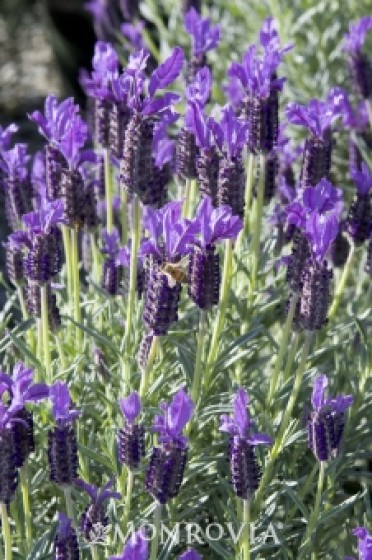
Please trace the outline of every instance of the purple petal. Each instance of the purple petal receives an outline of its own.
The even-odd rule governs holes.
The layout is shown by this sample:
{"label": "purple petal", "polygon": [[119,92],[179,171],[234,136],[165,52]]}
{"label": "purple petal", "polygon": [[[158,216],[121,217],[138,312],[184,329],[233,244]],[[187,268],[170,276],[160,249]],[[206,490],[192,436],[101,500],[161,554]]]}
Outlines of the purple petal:
{"label": "purple petal", "polygon": [[148,89],[150,97],[152,98],[158,89],[164,89],[178,77],[182,69],[184,62],[184,51],[179,47],[175,47],[171,55],[166,59],[164,63],[160,64],[156,70],[152,74],[149,84]]}
{"label": "purple petal", "polygon": [[133,423],[141,412],[141,400],[137,392],[132,392],[128,397],[124,398],[119,401],[120,408],[123,415],[129,423]]}
{"label": "purple petal", "polygon": [[149,549],[148,544],[148,540],[144,529],[141,529],[140,531],[133,533],[129,538],[120,556],[110,557],[110,560],[148,560]]}
{"label": "purple petal", "polygon": [[239,433],[244,438],[247,434],[250,424],[249,414],[247,408],[249,401],[249,397],[247,392],[243,388],[239,388],[233,402],[233,417],[235,425],[238,427]]}
{"label": "purple petal", "polygon": [[181,435],[184,428],[191,418],[194,410],[194,403],[184,390],[180,389],[173,398],[167,410],[167,426],[171,434],[175,436]]}
{"label": "purple petal", "polygon": [[202,560],[202,556],[197,552],[193,549],[189,549],[185,552],[180,556],[179,555],[179,560]]}
{"label": "purple petal", "polygon": [[326,216],[314,213],[306,220],[305,233],[312,245],[313,254],[318,261],[322,261],[327,251],[339,232],[339,223],[337,215]]}
{"label": "purple petal", "polygon": [[318,410],[322,408],[325,399],[324,394],[325,390],[328,385],[328,379],[326,375],[319,375],[314,381],[314,383],[311,402],[314,410]]}
{"label": "purple petal", "polygon": [[25,393],[24,396],[24,401],[27,402],[38,402],[48,397],[49,395],[49,389],[48,385],[41,383],[40,383],[32,385]]}
{"label": "purple petal", "polygon": [[142,114],[146,116],[150,116],[161,113],[163,111],[168,109],[180,100],[180,95],[175,93],[167,92],[162,97],[153,99],[148,99],[144,101],[143,107]]}
{"label": "purple petal", "polygon": [[79,479],[75,481],[75,485],[83,490],[88,493],[93,502],[96,502],[98,495],[98,491],[97,487],[88,483],[81,479]]}
{"label": "purple petal", "polygon": [[232,435],[236,435],[238,432],[237,427],[232,417],[224,414],[225,415],[221,415],[220,420],[221,423],[219,429],[220,431],[228,433]]}

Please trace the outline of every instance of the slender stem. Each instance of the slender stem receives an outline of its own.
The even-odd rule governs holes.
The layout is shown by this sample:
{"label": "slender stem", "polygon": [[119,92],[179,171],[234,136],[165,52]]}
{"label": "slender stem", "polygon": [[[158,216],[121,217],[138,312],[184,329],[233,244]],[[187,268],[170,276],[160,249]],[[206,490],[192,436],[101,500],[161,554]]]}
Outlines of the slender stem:
{"label": "slender stem", "polygon": [[328,315],[329,321],[333,318],[337,311],[340,304],[343,293],[352,268],[352,263],[355,252],[355,246],[352,240],[349,240],[351,244],[348,257],[344,267],[342,275],[339,283],[337,287],[331,307]]}
{"label": "slender stem", "polygon": [[[273,467],[276,460],[281,451],[284,437],[291,419],[292,414],[301,386],[304,374],[313,336],[313,332],[307,331],[305,341],[302,351],[301,359],[296,373],[292,390],[284,415],[282,419],[278,434],[275,439],[275,443],[271,451],[269,461],[265,468],[263,476],[261,480],[260,486],[256,494],[254,506],[256,515],[258,512],[264,490],[266,489],[270,480]],[[298,333],[296,337],[300,336]]]}
{"label": "slender stem", "polygon": [[[78,233],[74,228],[71,232],[71,244],[72,268],[73,290],[74,318],[77,323],[81,324],[82,320],[81,312],[80,297],[80,289],[79,266],[78,239]],[[82,344],[82,333],[81,329],[77,325],[76,330],[76,334],[78,347],[81,348]]]}
{"label": "slender stem", "polygon": [[62,225],[62,232],[64,249],[66,266],[67,278],[67,288],[68,298],[71,303],[73,301],[72,292],[72,285],[71,262],[71,252],[70,233],[69,229],[66,225]]}
{"label": "slender stem", "polygon": [[[22,286],[18,285],[17,284],[17,289],[18,297],[23,319],[25,321],[29,319],[29,316],[25,300],[24,292]],[[32,352],[36,351],[35,350],[35,342],[34,333],[32,329],[27,330],[27,335],[28,343]]]}
{"label": "slender stem", "polygon": [[91,551],[92,559],[95,560],[99,560],[99,554],[96,546],[91,546]]}
{"label": "slender stem", "polygon": [[366,107],[368,115],[370,126],[372,130],[372,101],[371,99],[367,99],[366,102]]}
{"label": "slender stem", "polygon": [[276,360],[274,371],[271,378],[269,392],[267,401],[267,405],[270,406],[276,392],[279,375],[282,365],[285,353],[288,352],[288,343],[290,335],[299,295],[297,293],[292,295],[292,299],[291,300],[287,317],[285,322],[278,354]]}
{"label": "slender stem", "polygon": [[197,346],[193,380],[191,392],[191,397],[194,403],[198,401],[201,378],[202,368],[202,359],[203,351],[205,344],[205,338],[207,330],[207,310],[200,310],[199,321],[199,329],[197,337]]}
{"label": "slender stem", "polygon": [[244,239],[247,238],[249,231],[250,213],[250,209],[253,190],[254,182],[255,156],[251,151],[248,156],[247,169],[246,181],[245,190],[245,197],[244,220],[244,224],[243,229],[240,234],[237,243],[239,249]]}
{"label": "slender stem", "polygon": [[192,179],[187,178],[186,180],[185,187],[186,195],[184,200],[183,209],[182,214],[183,212],[183,217],[187,218],[189,216],[190,208],[190,203],[192,184]]}
{"label": "slender stem", "polygon": [[[322,460],[319,465],[319,472],[317,490],[314,507],[310,517],[304,539],[300,548],[299,560],[303,557],[304,549],[302,547],[307,541],[311,537],[316,525],[319,516],[321,504],[321,500],[323,491],[325,477],[326,463]],[[316,556],[314,552],[311,556],[312,560],[316,560]]]}
{"label": "slender stem", "polygon": [[57,347],[60,363],[63,370],[65,370],[67,366],[66,360],[63,348],[63,345],[61,340],[62,336],[61,332],[57,332],[55,336],[56,347]]}
{"label": "slender stem", "polygon": [[217,357],[219,340],[224,324],[225,317],[229,300],[231,283],[232,260],[233,254],[233,249],[232,240],[226,240],[224,266],[222,276],[220,301],[216,321],[215,319],[210,349],[207,360],[204,379],[206,387],[207,385],[208,387],[210,375]]}
{"label": "slender stem", "polygon": [[4,556],[5,560],[12,560],[12,540],[7,509],[7,505],[3,503],[0,503],[1,516],[2,526],[2,531],[4,543],[4,549],[5,553]]}
{"label": "slender stem", "polygon": [[125,333],[123,341],[124,365],[124,378],[126,383],[129,383],[129,366],[128,359],[130,336],[133,325],[134,308],[136,296],[137,274],[138,253],[140,233],[140,205],[138,197],[134,194],[132,204],[132,210],[133,214],[132,223],[132,233],[131,246],[130,267],[129,290],[127,305],[127,312]]}
{"label": "slender stem", "polygon": [[191,181],[189,195],[189,205],[187,218],[192,218],[194,208],[197,196],[198,190],[198,184],[196,179],[192,179]]}
{"label": "slender stem", "polygon": [[106,228],[109,233],[112,232],[113,226],[113,216],[112,193],[112,179],[110,163],[109,154],[109,150],[105,148],[104,153],[104,168],[105,186],[106,208]]}
{"label": "slender stem", "polygon": [[32,517],[30,505],[29,486],[28,465],[27,460],[19,471],[21,488],[23,501],[23,505],[25,524],[26,541],[28,552],[31,548],[32,542]]}
{"label": "slender stem", "polygon": [[127,485],[125,503],[125,511],[123,525],[123,534],[125,535],[127,531],[127,529],[130,513],[131,507],[132,495],[134,483],[134,473],[132,470],[128,469]]}
{"label": "slender stem", "polygon": [[299,337],[296,336],[292,342],[289,353],[283,376],[283,381],[285,382],[289,379],[292,368],[293,363],[297,352],[299,341]]}
{"label": "slender stem", "polygon": [[124,188],[123,190],[122,188],[121,195],[121,239],[122,245],[126,245],[128,241],[128,197],[127,193]]}
{"label": "slender stem", "polygon": [[42,333],[43,347],[44,363],[46,374],[46,379],[50,382],[50,371],[51,361],[49,341],[49,331],[48,308],[48,299],[47,284],[44,284],[41,288],[41,311]]}
{"label": "slender stem", "polygon": [[64,493],[65,501],[67,515],[72,521],[74,525],[75,522],[74,511],[74,507],[72,499],[71,486],[64,486],[63,489]]}
{"label": "slender stem", "polygon": [[259,178],[256,205],[256,210],[255,223],[252,242],[253,259],[252,266],[252,278],[251,291],[254,292],[256,288],[260,256],[260,243],[262,223],[264,200],[265,178],[266,154],[259,154]]}
{"label": "slender stem", "polygon": [[157,560],[158,556],[158,552],[159,538],[161,520],[162,512],[162,505],[157,502],[154,512],[153,525],[155,533],[151,543],[150,560]]}
{"label": "slender stem", "polygon": [[156,358],[160,342],[160,336],[154,336],[151,345],[149,353],[145,370],[143,373],[141,380],[140,388],[139,392],[141,399],[143,399],[147,389],[151,375],[152,370],[155,359]]}
{"label": "slender stem", "polygon": [[246,498],[243,502],[243,521],[244,527],[242,544],[243,554],[243,560],[250,560],[251,557],[250,552],[250,502]]}

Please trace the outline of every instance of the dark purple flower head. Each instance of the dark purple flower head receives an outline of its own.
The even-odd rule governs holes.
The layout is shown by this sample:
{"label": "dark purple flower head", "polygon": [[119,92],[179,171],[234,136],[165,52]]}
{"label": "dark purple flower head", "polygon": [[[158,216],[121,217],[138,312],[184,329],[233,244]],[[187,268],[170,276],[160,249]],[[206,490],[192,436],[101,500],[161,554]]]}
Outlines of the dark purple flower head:
{"label": "dark purple flower head", "polygon": [[115,480],[116,479],[112,478],[100,489],[93,485],[91,485],[80,479],[76,480],[75,483],[76,486],[87,492],[91,499],[92,503],[98,506],[101,506],[105,500],[112,498],[119,499],[122,497],[120,493],[110,490],[114,484]]}
{"label": "dark purple flower head", "polygon": [[119,250],[119,246],[120,236],[118,230],[114,227],[110,234],[107,230],[103,230],[102,235],[103,245],[102,249],[102,253],[106,254],[109,257],[115,259],[117,255]]}
{"label": "dark purple flower head", "polygon": [[18,179],[22,180],[26,178],[28,173],[27,168],[27,164],[30,158],[27,154],[27,144],[15,144],[15,146],[11,149],[2,151],[0,155],[0,170],[4,172],[9,178],[14,179]]}
{"label": "dark purple flower head", "polygon": [[209,99],[212,86],[212,74],[210,70],[206,65],[197,72],[195,77],[193,81],[186,87],[186,97],[187,101],[193,101],[204,107]]}
{"label": "dark purple flower head", "polygon": [[220,28],[218,25],[212,26],[209,18],[202,18],[200,14],[192,7],[185,16],[184,21],[185,28],[193,40],[192,50],[194,55],[201,55],[216,48],[220,40]]}
{"label": "dark purple flower head", "polygon": [[178,560],[202,560],[202,558],[200,554],[196,551],[193,549],[189,548],[187,551],[180,555]]}
{"label": "dark purple flower head", "polygon": [[121,411],[125,419],[129,424],[133,424],[139,415],[141,411],[141,400],[137,392],[133,392],[127,397],[120,400],[119,403]]}
{"label": "dark purple flower head", "polygon": [[372,560],[372,536],[365,527],[358,527],[353,530],[353,535],[358,538],[358,546],[359,560]]}
{"label": "dark purple flower head", "polygon": [[66,516],[66,514],[62,512],[58,512],[58,527],[57,532],[58,536],[61,540],[65,540],[68,539],[71,534],[73,530],[72,525],[72,520]]}
{"label": "dark purple flower head", "polygon": [[4,150],[8,150],[10,146],[11,140],[12,135],[16,133],[17,132],[19,127],[16,124],[12,124],[5,128],[3,128],[0,124],[0,153]]}
{"label": "dark purple flower head", "polygon": [[286,117],[291,124],[302,126],[308,129],[313,136],[317,138],[323,139],[326,132],[338,118],[342,115],[344,106],[344,96],[343,91],[338,88],[334,88],[329,94],[326,101],[321,101],[316,99],[312,99],[307,106],[302,105],[295,103],[288,103],[286,110]]}
{"label": "dark purple flower head", "polygon": [[242,220],[237,216],[233,216],[231,208],[228,206],[221,206],[217,208],[213,208],[211,197],[205,196],[199,205],[196,212],[196,219],[200,225],[200,243],[203,248],[205,247],[226,239],[235,239],[242,228]]}
{"label": "dark purple flower head", "polygon": [[345,50],[351,53],[358,53],[362,49],[365,39],[366,35],[372,28],[372,16],[366,16],[353,23],[349,23],[349,33],[345,35],[344,46]]}
{"label": "dark purple flower head", "polygon": [[109,560],[148,560],[149,555],[148,544],[148,540],[144,529],[142,529],[137,532],[132,533],[127,542],[120,556],[111,556]]}
{"label": "dark purple flower head", "polygon": [[34,372],[31,368],[27,368],[23,363],[19,362],[14,366],[12,378],[4,372],[0,372],[0,383],[1,391],[7,391],[11,399],[11,406],[24,406],[25,403],[30,402],[38,402],[48,397],[49,393],[49,388],[46,384],[40,383],[33,383]]}
{"label": "dark purple flower head", "polygon": [[358,194],[363,197],[367,196],[370,191],[371,191],[372,187],[372,173],[366,163],[362,162],[360,171],[354,168],[350,170],[350,174],[356,186]]}
{"label": "dark purple flower head", "polygon": [[248,409],[249,397],[247,393],[243,388],[239,388],[233,402],[233,416],[223,415],[221,417],[221,422],[220,431],[229,433],[232,436],[238,436],[244,439],[253,446],[262,444],[267,445],[271,445],[272,441],[268,435],[263,433],[249,433],[254,425],[254,424],[250,417]]}
{"label": "dark purple flower head", "polygon": [[353,401],[353,397],[349,395],[345,396],[330,397],[326,398],[325,395],[325,391],[328,385],[328,379],[326,375],[319,375],[314,382],[312,397],[312,405],[314,411],[318,412],[324,409],[331,409],[338,413],[344,412],[352,405]]}
{"label": "dark purple flower head", "polygon": [[141,246],[140,253],[143,257],[147,254],[154,254],[164,259],[164,252],[167,260],[172,261],[188,253],[190,245],[194,242],[198,229],[198,224],[196,220],[192,221],[181,218],[182,208],[182,202],[174,201],[157,210],[147,206],[144,213],[144,226],[150,231],[150,239],[142,241]]}
{"label": "dark purple flower head", "polygon": [[183,430],[191,418],[194,410],[194,403],[184,390],[180,389],[174,396],[170,404],[163,402],[159,406],[163,412],[163,415],[156,415],[154,421],[153,428],[159,435],[159,442],[162,444],[175,444],[185,449],[187,442],[187,438],[182,435]]}
{"label": "dark purple flower head", "polygon": [[136,50],[144,49],[145,45],[143,37],[143,31],[145,26],[145,22],[140,20],[134,23],[135,24],[130,23],[126,23],[122,24],[120,29],[122,33],[129,41],[133,49]]}
{"label": "dark purple flower head", "polygon": [[[175,47],[169,57],[155,69],[148,81],[146,80],[144,72],[149,55],[147,51],[141,50],[131,55],[128,65],[122,78],[123,82],[123,87],[128,88],[128,106],[136,112],[142,113],[142,115],[147,117],[156,115],[168,110],[175,103],[179,100],[180,96],[177,94],[169,92],[164,94],[160,97],[154,97],[158,91],[167,87],[178,77],[181,72],[184,61],[184,55],[183,50],[179,47]],[[147,96],[145,93],[145,87],[147,83]]]}
{"label": "dark purple flower head", "polygon": [[64,382],[59,381],[50,386],[49,394],[52,404],[52,411],[54,418],[58,425],[62,426],[70,423],[76,418],[81,415],[81,412],[75,409],[70,409],[71,404],[71,399],[68,387]]}

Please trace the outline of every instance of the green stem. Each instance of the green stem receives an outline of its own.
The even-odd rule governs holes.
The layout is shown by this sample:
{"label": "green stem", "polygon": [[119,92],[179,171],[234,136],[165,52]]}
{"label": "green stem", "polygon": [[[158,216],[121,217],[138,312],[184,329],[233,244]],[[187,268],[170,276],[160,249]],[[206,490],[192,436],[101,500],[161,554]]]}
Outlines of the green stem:
{"label": "green stem", "polygon": [[92,559],[95,560],[99,560],[99,554],[96,546],[91,546],[91,551]]}
{"label": "green stem", "polygon": [[199,395],[199,391],[201,382],[202,364],[202,359],[203,351],[205,344],[205,338],[207,330],[207,310],[200,310],[199,321],[199,328],[197,338],[197,346],[193,380],[191,392],[191,398],[196,405]]}
{"label": "green stem", "polygon": [[287,361],[284,372],[283,379],[284,382],[288,381],[292,368],[293,362],[294,362],[298,347],[299,339],[300,338],[296,336],[293,341],[291,345]]}
{"label": "green stem", "polygon": [[19,472],[20,476],[20,482],[22,494],[23,501],[23,505],[25,524],[26,542],[28,551],[30,551],[32,544],[32,517],[30,505],[29,486],[28,465],[26,461],[22,468],[21,468]]}
{"label": "green stem", "polygon": [[42,333],[43,349],[44,363],[47,381],[50,382],[50,371],[51,361],[49,341],[49,332],[48,309],[48,299],[47,284],[44,284],[41,288],[41,311]]}
{"label": "green stem", "polygon": [[372,101],[371,99],[367,99],[366,102],[366,107],[368,115],[370,126],[372,130]]}
{"label": "green stem", "polygon": [[106,228],[109,233],[111,233],[113,229],[113,216],[112,193],[112,179],[110,163],[109,156],[109,150],[105,148],[104,153],[104,168],[105,186],[106,208]]}
{"label": "green stem", "polygon": [[128,241],[128,197],[127,193],[125,189],[122,189],[121,194],[121,241],[123,246],[127,245]]}
{"label": "green stem", "polygon": [[55,334],[55,340],[61,366],[63,370],[65,370],[67,366],[66,360],[61,339],[61,333],[59,332]]}
{"label": "green stem", "polygon": [[248,156],[247,169],[245,192],[244,222],[243,229],[240,234],[237,243],[237,249],[240,249],[242,243],[244,239],[248,237],[249,230],[251,202],[254,184],[255,155],[250,152]]}
{"label": "green stem", "polygon": [[182,213],[184,218],[188,218],[190,211],[190,203],[192,184],[192,179],[187,178],[185,184],[185,188],[186,194],[183,206],[183,210]]}
{"label": "green stem", "polygon": [[[25,321],[29,319],[29,315],[28,313],[24,295],[24,292],[22,286],[17,285],[17,289],[18,297],[23,319]],[[27,337],[28,343],[32,352],[36,351],[35,350],[35,342],[34,333],[32,329],[28,329],[27,333]]]}
{"label": "green stem", "polygon": [[[271,451],[269,460],[264,470],[263,476],[261,480],[260,486],[256,494],[254,506],[256,515],[258,512],[264,490],[266,489],[270,481],[273,467],[277,458],[281,451],[284,437],[290,422],[292,414],[301,386],[304,374],[313,336],[313,333],[308,331],[306,334],[305,342],[302,351],[301,359],[295,376],[293,388],[280,425],[279,432],[275,439],[275,443]],[[296,337],[300,336],[298,333]]]}
{"label": "green stem", "polygon": [[4,549],[5,553],[4,556],[5,560],[12,560],[12,540],[7,509],[7,505],[3,503],[0,503],[1,516],[2,526],[2,531],[4,543]]}
{"label": "green stem", "polygon": [[154,512],[153,525],[155,533],[151,543],[150,560],[157,560],[158,556],[158,552],[159,538],[160,529],[162,513],[162,505],[157,502]]}
{"label": "green stem", "polygon": [[337,311],[340,304],[343,293],[352,268],[352,263],[355,252],[355,246],[352,240],[350,238],[350,248],[348,258],[345,264],[341,278],[336,290],[334,297],[328,316],[329,320],[333,318]]}
{"label": "green stem", "polygon": [[251,557],[250,552],[250,504],[249,500],[243,500],[243,521],[244,527],[242,544],[243,554],[243,560],[250,560]]}
{"label": "green stem", "polygon": [[270,387],[267,402],[267,406],[270,406],[275,395],[280,371],[281,371],[283,361],[285,353],[288,352],[288,343],[290,336],[294,317],[299,296],[298,294],[293,294],[292,297],[287,317],[285,322],[278,354],[276,360],[274,371],[270,383]]}
{"label": "green stem", "polygon": [[72,499],[72,495],[71,486],[64,486],[63,489],[65,499],[66,511],[68,517],[72,520],[73,524],[75,524],[74,511],[74,507]]}
{"label": "green stem", "polygon": [[66,225],[62,225],[62,232],[64,249],[66,266],[67,280],[67,289],[68,299],[71,305],[73,304],[72,283],[71,260],[71,252],[70,233],[69,229]]}
{"label": "green stem", "polygon": [[128,523],[130,515],[132,496],[133,489],[134,483],[134,473],[132,470],[128,469],[127,485],[126,490],[125,507],[125,511],[123,525],[123,534],[126,535]]}
{"label": "green stem", "polygon": [[229,301],[230,292],[233,250],[232,240],[228,239],[225,245],[225,254],[224,265],[221,284],[221,293],[218,311],[216,321],[215,319],[210,349],[207,360],[204,379],[206,387],[208,387],[211,372],[216,360],[218,352],[218,345],[220,337],[224,324],[225,317]]}
{"label": "green stem", "polygon": [[[82,320],[80,298],[80,289],[79,266],[78,239],[78,233],[74,228],[71,232],[71,246],[72,268],[73,290],[74,298],[73,296],[74,314],[74,318],[77,323],[81,324]],[[77,325],[76,330],[76,335],[78,347],[80,350],[82,346],[82,330]]]}
{"label": "green stem", "polygon": [[139,393],[142,400],[144,398],[150,379],[153,366],[158,350],[160,342],[160,336],[154,336],[151,345],[149,353],[145,370],[142,375]]}
{"label": "green stem", "polygon": [[[326,463],[322,460],[319,465],[319,474],[318,481],[317,490],[314,507],[312,512],[310,518],[305,535],[305,537],[301,544],[300,549],[299,560],[303,557],[304,552],[305,548],[303,548],[309,538],[311,539],[312,534],[314,530],[319,516],[321,504],[321,500],[323,491],[325,477]],[[316,555],[314,552],[311,557],[312,560],[316,560]]]}
{"label": "green stem", "polygon": [[122,348],[124,355],[124,379],[127,384],[129,384],[130,371],[129,364],[129,345],[134,313],[134,309],[136,296],[137,274],[138,253],[140,236],[140,205],[138,197],[134,194],[132,202],[132,235],[131,244],[130,267],[129,290],[127,305],[127,312],[125,333]]}
{"label": "green stem", "polygon": [[260,256],[260,243],[262,223],[264,200],[265,178],[266,154],[259,154],[259,178],[256,203],[256,212],[254,229],[252,243],[253,260],[252,265],[252,277],[251,290],[253,294],[256,288]]}
{"label": "green stem", "polygon": [[193,214],[195,203],[197,198],[198,188],[198,184],[196,179],[192,179],[191,182],[189,196],[189,206],[187,218],[191,219]]}

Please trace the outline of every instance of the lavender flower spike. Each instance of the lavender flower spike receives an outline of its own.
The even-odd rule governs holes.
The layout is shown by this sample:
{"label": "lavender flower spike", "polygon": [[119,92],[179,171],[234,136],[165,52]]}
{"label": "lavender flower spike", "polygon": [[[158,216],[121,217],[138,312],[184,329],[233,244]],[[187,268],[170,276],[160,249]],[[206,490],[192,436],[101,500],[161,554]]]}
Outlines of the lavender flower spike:
{"label": "lavender flower spike", "polygon": [[372,173],[364,162],[362,162],[360,170],[352,168],[350,172],[352,178],[355,183],[357,191],[354,199],[349,210],[349,213],[346,222],[346,226],[349,233],[358,246],[368,240],[372,232],[372,222],[371,215],[372,203],[370,194],[372,191]]}
{"label": "lavender flower spike", "polygon": [[349,33],[345,37],[344,45],[344,49],[352,53],[355,53],[361,50],[365,41],[366,35],[372,28],[372,16],[365,16],[355,22],[349,24]]}
{"label": "lavender flower spike", "polygon": [[57,382],[50,387],[50,398],[52,402],[52,412],[57,426],[48,432],[48,458],[50,470],[50,477],[53,482],[62,485],[70,485],[77,479],[78,459],[76,433],[74,421],[81,413],[81,412],[71,407],[71,400],[68,388],[66,384],[62,382]]}
{"label": "lavender flower spike", "polygon": [[359,560],[372,560],[372,536],[365,527],[358,527],[353,530],[353,535],[358,538],[358,546]]}
{"label": "lavender flower spike", "polygon": [[144,528],[139,531],[131,534],[120,556],[111,556],[108,560],[148,560],[149,557],[148,542]]}
{"label": "lavender flower spike", "polygon": [[90,497],[91,501],[86,507],[82,515],[80,527],[85,539],[88,543],[94,541],[97,535],[95,529],[99,526],[104,528],[108,526],[109,521],[104,508],[104,502],[110,498],[121,499],[121,494],[111,490],[115,480],[113,478],[105,484],[101,490],[94,486],[87,483],[80,479],[75,481],[75,486],[76,486],[87,492]]}
{"label": "lavender flower spike", "polygon": [[325,398],[325,391],[329,381],[325,375],[320,375],[315,379],[312,397],[312,401],[313,411],[309,417],[308,422],[308,443],[316,458],[320,461],[327,461],[333,459],[339,454],[345,422],[345,412],[351,405],[353,401],[353,397],[349,395]]}
{"label": "lavender flower spike", "polygon": [[164,414],[155,417],[153,428],[159,435],[159,443],[162,445],[153,448],[149,466],[146,476],[146,488],[157,500],[161,504],[165,504],[171,499],[177,496],[182,483],[187,457],[187,438],[181,434],[187,422],[191,419],[194,408],[194,404],[182,388],[173,398],[171,404],[163,403],[159,404]]}
{"label": "lavender flower spike", "polygon": [[120,408],[124,418],[124,427],[119,431],[118,438],[118,447],[119,461],[131,469],[137,469],[141,460],[145,454],[145,446],[144,437],[145,435],[143,423],[136,424],[135,421],[140,414],[142,405],[139,395],[133,391],[128,397],[124,398],[119,401]]}
{"label": "lavender flower spike", "polygon": [[273,442],[267,434],[259,433],[250,433],[254,424],[250,417],[247,407],[249,400],[248,394],[243,388],[239,388],[233,402],[233,416],[222,415],[220,430],[229,434],[229,443],[228,447],[229,459],[234,490],[237,496],[245,500],[250,499],[259,486],[261,475],[261,470],[258,464],[254,449],[257,444],[269,445]]}
{"label": "lavender flower spike", "polygon": [[80,556],[77,536],[75,530],[72,525],[72,520],[67,517],[64,513],[60,512],[58,516],[58,527],[56,536],[54,542],[55,560],[79,560]]}
{"label": "lavender flower spike", "polygon": [[359,90],[362,97],[367,100],[371,97],[372,91],[372,62],[367,53],[362,52],[362,48],[367,34],[372,28],[372,16],[365,16],[356,22],[349,25],[349,34],[346,35],[344,45],[344,49],[349,52],[350,60],[350,72]]}

